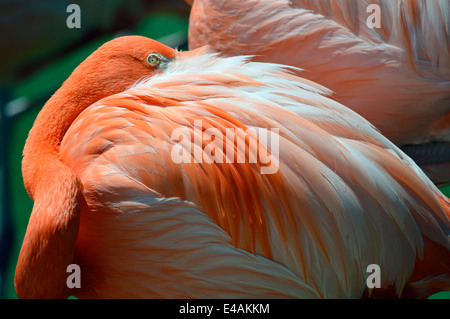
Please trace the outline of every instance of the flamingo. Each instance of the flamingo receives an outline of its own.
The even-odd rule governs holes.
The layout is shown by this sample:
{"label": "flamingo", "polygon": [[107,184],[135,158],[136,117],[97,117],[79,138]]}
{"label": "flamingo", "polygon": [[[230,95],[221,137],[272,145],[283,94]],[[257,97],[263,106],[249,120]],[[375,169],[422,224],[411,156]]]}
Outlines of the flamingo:
{"label": "flamingo", "polygon": [[[450,159],[448,155],[450,132],[450,7],[449,1],[427,0],[253,0],[245,1],[195,0],[188,2],[192,5],[189,28],[189,49],[207,45],[216,51],[230,56],[239,55],[253,55],[255,61],[273,62],[291,65],[302,69],[299,74],[332,90],[334,99],[357,112],[377,127],[384,135],[410,155],[428,174],[439,185],[450,181]],[[373,27],[373,14],[378,14],[380,25]]]}
{"label": "flamingo", "polygon": [[[125,36],[107,42],[80,64],[40,111],[26,142],[22,166],[24,183],[34,205],[16,266],[15,287],[19,298],[65,298],[71,295],[81,298],[355,298],[372,296],[423,297],[450,287],[450,202],[409,157],[358,114],[328,97],[326,88],[296,75],[294,67],[250,61],[249,56],[222,57],[206,48],[179,52],[153,40],[139,36]],[[380,288],[367,288],[367,267],[374,264],[380,267]],[[68,265],[80,266],[81,286],[72,288],[67,285]],[[270,130],[275,139],[265,140],[257,129]],[[240,145],[235,137],[227,135],[231,129],[245,142]],[[182,162],[174,156],[185,150]],[[274,163],[276,169],[262,173]]]}

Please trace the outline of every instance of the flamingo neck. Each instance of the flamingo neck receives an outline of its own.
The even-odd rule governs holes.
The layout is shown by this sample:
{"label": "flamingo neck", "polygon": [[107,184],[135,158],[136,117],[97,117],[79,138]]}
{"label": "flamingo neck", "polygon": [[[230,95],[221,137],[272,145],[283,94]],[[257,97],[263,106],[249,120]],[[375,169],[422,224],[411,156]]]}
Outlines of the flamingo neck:
{"label": "flamingo neck", "polygon": [[38,183],[39,177],[44,172],[46,167],[50,167],[61,164],[59,156],[59,150],[60,144],[66,132],[71,124],[84,109],[101,98],[95,89],[91,93],[88,88],[80,88],[78,80],[69,78],[44,106],[37,117],[26,142],[23,153],[24,157],[22,165],[22,171],[25,186],[30,196],[34,199],[34,194]]}
{"label": "flamingo neck", "polygon": [[76,239],[78,234],[83,196],[83,186],[71,168],[64,164],[59,158],[59,146],[68,128],[78,115],[88,106],[97,100],[96,96],[92,94],[82,95],[87,92],[78,86],[78,91],[75,91],[76,86],[70,78],[43,107],[36,120],[25,145],[22,170],[25,186],[30,196],[34,201],[34,206],[30,218],[16,268],[15,284],[17,295],[21,298],[66,298],[72,293],[66,285],[67,268],[73,261]]}

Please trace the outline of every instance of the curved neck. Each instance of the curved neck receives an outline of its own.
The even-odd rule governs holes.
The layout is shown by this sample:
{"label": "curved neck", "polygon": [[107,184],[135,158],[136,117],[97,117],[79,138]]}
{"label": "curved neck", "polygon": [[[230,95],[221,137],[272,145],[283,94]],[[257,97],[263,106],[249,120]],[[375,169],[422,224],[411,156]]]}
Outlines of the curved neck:
{"label": "curved neck", "polygon": [[81,112],[90,105],[104,96],[99,95],[97,90],[89,90],[88,85],[84,88],[77,87],[77,81],[73,80],[70,77],[63,85],[48,101],[44,106],[38,115],[32,128],[29,133],[24,149],[23,154],[22,170],[25,187],[30,196],[34,199],[34,190],[40,174],[44,167],[54,165],[55,161],[60,163],[59,154],[59,146],[66,132],[72,123]]}
{"label": "curved neck", "polygon": [[62,85],[46,103],[37,117],[32,129],[31,129],[27,143],[37,143],[45,141],[47,143],[40,145],[53,149],[58,148],[59,144],[68,128],[78,115],[91,104],[95,102],[100,98],[96,92],[89,92],[88,84],[84,89],[77,86],[78,81],[72,80],[71,77]]}
{"label": "curved neck", "polygon": [[44,106],[30,131],[24,150],[24,156],[22,164],[22,170],[25,186],[30,196],[35,201],[16,267],[15,283],[17,295],[21,298],[63,298],[68,297],[71,293],[66,285],[67,267],[72,263],[81,215],[81,204],[83,200],[83,186],[73,171],[60,160],[59,153],[60,143],[69,127],[75,119],[84,109],[97,100],[97,96],[86,93],[82,86],[75,91],[76,85],[69,79]]}

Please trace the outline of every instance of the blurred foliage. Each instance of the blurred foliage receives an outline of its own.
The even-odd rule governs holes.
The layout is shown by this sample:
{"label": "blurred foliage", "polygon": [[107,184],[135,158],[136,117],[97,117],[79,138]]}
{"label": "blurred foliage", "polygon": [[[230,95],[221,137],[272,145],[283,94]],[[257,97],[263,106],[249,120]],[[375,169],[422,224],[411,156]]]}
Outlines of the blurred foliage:
{"label": "blurred foliage", "polygon": [[[59,57],[62,53],[70,51],[89,41],[103,35],[125,30],[131,30],[135,27],[136,23],[145,19],[146,15],[160,11],[178,13],[188,18],[189,6],[182,0],[167,0],[163,1],[151,0],[110,0],[106,1],[92,0],[0,0],[0,48],[0,83],[13,84],[17,79],[27,75],[39,67]],[[69,29],[66,25],[66,21],[70,13],[66,12],[68,4],[79,4],[81,11],[81,28]],[[164,30],[168,25],[156,25],[157,29]]]}

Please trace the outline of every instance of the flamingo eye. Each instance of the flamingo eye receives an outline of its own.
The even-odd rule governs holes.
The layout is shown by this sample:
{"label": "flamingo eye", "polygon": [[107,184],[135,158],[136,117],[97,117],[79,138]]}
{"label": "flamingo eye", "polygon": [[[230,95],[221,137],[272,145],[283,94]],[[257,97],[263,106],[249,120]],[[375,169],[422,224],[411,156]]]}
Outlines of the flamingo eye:
{"label": "flamingo eye", "polygon": [[151,54],[149,54],[148,58],[147,56],[147,61],[149,65],[153,66],[157,66],[160,62],[161,60],[159,56],[157,54],[153,53]]}

